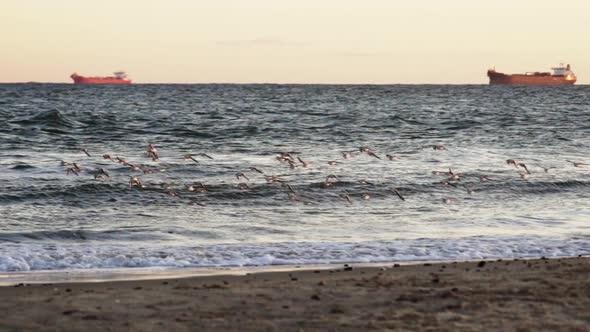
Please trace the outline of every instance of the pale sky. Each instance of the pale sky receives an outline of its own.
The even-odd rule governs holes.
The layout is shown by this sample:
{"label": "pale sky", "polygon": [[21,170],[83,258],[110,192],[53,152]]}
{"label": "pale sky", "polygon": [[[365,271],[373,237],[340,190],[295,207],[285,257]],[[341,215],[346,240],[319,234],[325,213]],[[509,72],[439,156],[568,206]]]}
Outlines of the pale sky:
{"label": "pale sky", "polygon": [[70,73],[106,76],[117,70],[126,70],[135,83],[434,83],[438,84],[487,83],[486,70],[494,65],[501,72],[545,71],[561,62],[570,63],[578,78],[578,84],[590,84],[590,0],[247,0],[0,0],[0,82],[71,82]]}

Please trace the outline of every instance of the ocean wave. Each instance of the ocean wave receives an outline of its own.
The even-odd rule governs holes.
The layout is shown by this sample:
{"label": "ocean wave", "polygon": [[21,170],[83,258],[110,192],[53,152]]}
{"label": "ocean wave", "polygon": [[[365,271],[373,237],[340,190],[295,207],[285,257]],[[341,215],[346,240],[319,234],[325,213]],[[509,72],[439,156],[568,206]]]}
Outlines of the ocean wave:
{"label": "ocean wave", "polygon": [[[168,232],[162,232],[159,234],[150,228],[141,227],[132,228],[103,230],[69,230],[65,229],[59,230],[28,231],[22,232],[0,232],[0,243],[40,243],[59,243],[63,244],[68,243],[91,243],[94,241],[161,241],[167,238],[166,234],[181,233],[186,233],[179,229]],[[212,236],[207,233],[206,236]]]}
{"label": "ocean wave", "polygon": [[590,239],[577,237],[559,239],[538,237],[506,237],[502,238],[484,237],[472,237],[456,239],[429,239],[403,240],[391,242],[331,243],[271,243],[220,245],[185,247],[157,247],[145,246],[139,247],[108,245],[65,245],[61,244],[41,245],[23,245],[12,243],[4,244],[0,249],[0,271],[27,271],[114,268],[161,267],[207,267],[348,263],[404,262],[411,261],[438,261],[533,257],[545,256],[550,257],[586,255],[590,254]]}
{"label": "ocean wave", "polygon": [[10,123],[14,124],[18,124],[22,126],[38,126],[42,128],[50,130],[50,129],[69,128],[73,128],[82,124],[72,119],[67,116],[62,112],[56,109],[51,110],[43,111],[34,115],[10,121]]}
{"label": "ocean wave", "polygon": [[12,188],[11,192],[6,194],[0,194],[0,201],[7,202],[13,200],[21,201],[38,200],[47,200],[47,204],[53,204],[55,199],[88,198],[95,198],[99,196],[107,197],[117,193],[121,194],[125,192],[128,187],[124,184],[99,182],[94,181],[89,183],[82,183],[72,186],[67,186],[51,184],[47,185],[38,185],[16,188]]}
{"label": "ocean wave", "polygon": [[38,167],[25,163],[17,163],[14,165],[9,167],[9,169],[14,170],[26,170],[35,169]]}
{"label": "ocean wave", "polygon": [[[343,195],[358,196],[368,192],[373,200],[388,199],[399,200],[395,189],[410,202],[416,197],[423,200],[426,195],[434,199],[438,196],[471,196],[471,200],[483,200],[507,198],[512,200],[513,195],[530,196],[559,193],[573,193],[590,188],[590,181],[571,179],[551,179],[540,177],[524,181],[517,174],[503,173],[490,175],[490,179],[482,183],[479,178],[484,173],[465,173],[458,182],[439,175],[425,175],[419,178],[407,179],[391,178],[363,180],[361,177],[341,176],[338,181],[332,179],[328,188],[325,181],[317,181],[325,178],[325,174],[307,175],[285,175],[281,178],[285,183],[268,183],[256,175],[249,175],[253,179],[243,181],[247,188],[240,188],[235,177],[236,172],[230,169],[216,172],[205,170],[199,164],[169,164],[169,172],[146,175],[139,175],[144,185],[143,189],[129,186],[129,175],[124,175],[128,169],[117,165],[113,168],[106,167],[112,178],[97,181],[92,177],[93,171],[67,176],[70,181],[64,182],[65,174],[60,170],[59,178],[48,179],[36,178],[16,186],[12,183],[4,192],[0,191],[0,202],[21,201],[45,201],[52,205],[56,199],[75,199],[97,204],[111,199],[133,201],[144,200],[151,196],[155,198],[164,198],[173,192],[179,199],[179,203],[197,198],[210,203],[234,202],[236,205],[245,200],[271,205],[274,199],[283,200],[293,190],[294,195],[305,197],[317,202],[339,201]],[[206,192],[188,192],[186,185],[195,182],[188,179],[205,179]],[[37,167],[22,162],[9,169],[20,172],[31,170],[40,171]],[[216,179],[207,181],[208,176]],[[221,180],[225,177],[229,180]]]}

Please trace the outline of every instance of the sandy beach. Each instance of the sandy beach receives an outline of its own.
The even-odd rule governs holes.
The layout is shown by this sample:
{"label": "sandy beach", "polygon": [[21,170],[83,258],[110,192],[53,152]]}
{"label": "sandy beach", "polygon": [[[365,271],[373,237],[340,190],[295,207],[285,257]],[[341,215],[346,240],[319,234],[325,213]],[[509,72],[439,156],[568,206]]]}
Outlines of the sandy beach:
{"label": "sandy beach", "polygon": [[406,265],[388,264],[381,267],[356,267],[352,264],[329,270],[312,270],[296,269],[292,271],[253,273],[245,275],[205,276],[159,280],[117,281],[92,283],[19,284],[0,288],[0,311],[4,313],[0,326],[1,331],[277,331],[358,331],[362,330],[481,331],[588,331],[590,327],[590,259],[585,257],[557,259],[507,260]]}

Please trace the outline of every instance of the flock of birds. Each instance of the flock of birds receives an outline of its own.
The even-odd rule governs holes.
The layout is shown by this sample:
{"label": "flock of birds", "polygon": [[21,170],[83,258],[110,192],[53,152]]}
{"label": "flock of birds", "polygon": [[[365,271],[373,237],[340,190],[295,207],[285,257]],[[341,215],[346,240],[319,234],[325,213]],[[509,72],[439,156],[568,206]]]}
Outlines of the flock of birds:
{"label": "flock of birds", "polygon": [[[252,186],[248,184],[253,173],[264,177],[265,182],[269,184],[277,184],[284,188],[289,200],[311,204],[311,200],[307,199],[293,188],[289,181],[285,179],[286,175],[271,175],[256,167],[251,166],[242,172],[235,173],[235,177],[238,182],[236,187],[241,190],[251,190]],[[130,174],[128,182],[128,187],[143,190],[151,189],[161,191],[172,197],[184,198],[184,192],[201,193],[210,191],[210,186],[200,182],[187,183],[181,188],[168,184],[150,184],[144,181],[142,175]],[[61,165],[67,167],[65,174],[78,176],[84,172],[93,175],[95,180],[100,181],[110,180],[111,176],[104,168],[93,168],[83,167],[75,162],[67,162],[62,160]],[[118,156],[114,157],[108,154],[103,154],[101,158],[127,167],[132,172],[141,172],[144,176],[153,173],[167,172],[167,168],[133,164]],[[445,177],[439,184],[463,189],[471,195],[473,191],[469,185],[460,182],[464,174],[455,172],[449,167],[448,171],[432,171],[432,174]],[[313,167],[311,163],[302,159],[298,152],[279,152],[275,159],[282,164],[288,165],[289,169],[302,168],[309,168]],[[341,152],[341,156],[345,161],[361,154],[365,154],[376,159],[382,159],[374,150],[366,145],[354,150]],[[531,173],[530,168],[523,162],[512,159],[507,159],[506,164],[516,169],[522,180],[526,181]],[[328,188],[340,183],[341,177],[330,173],[320,184],[320,188]],[[186,161],[201,164],[198,158],[215,159],[209,155],[202,152],[195,154],[185,154],[182,158]],[[157,148],[152,144],[148,144],[144,155],[156,163],[160,160]],[[387,192],[396,196],[402,201],[406,200],[401,188],[387,188]],[[338,194],[338,198],[353,205],[353,195],[344,190],[344,193]],[[482,182],[495,181],[487,175],[477,175],[478,181]],[[588,166],[586,163],[566,160],[577,168]],[[370,200],[371,194],[366,191],[359,194],[361,200]],[[392,162],[400,159],[398,155],[385,154],[386,158]],[[432,149],[438,151],[448,150],[444,145],[432,145]],[[205,205],[194,197],[189,197],[191,203],[203,206]],[[374,185],[374,183],[361,179],[354,182],[364,185]],[[457,202],[455,198],[443,198],[442,203],[450,203]],[[83,148],[79,150],[88,157],[93,157],[87,149]],[[331,166],[341,163],[342,161],[330,160],[326,163]],[[541,167],[546,173],[555,167]]]}

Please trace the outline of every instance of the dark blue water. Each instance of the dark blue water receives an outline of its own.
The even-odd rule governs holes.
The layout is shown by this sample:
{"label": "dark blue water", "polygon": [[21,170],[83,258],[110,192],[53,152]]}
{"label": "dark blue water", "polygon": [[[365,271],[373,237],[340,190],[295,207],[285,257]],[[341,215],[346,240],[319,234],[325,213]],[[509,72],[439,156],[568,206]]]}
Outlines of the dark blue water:
{"label": "dark blue water", "polygon": [[[590,94],[590,87],[534,87],[405,85],[387,86],[268,85],[165,85],[85,86],[50,84],[0,84],[0,271],[56,269],[289,264],[524,257],[590,254],[590,164]],[[147,144],[154,144],[159,160],[153,160],[147,153]],[[276,160],[281,152],[290,152],[292,162]],[[367,146],[376,157],[359,150]],[[343,151],[354,151],[349,158],[343,158]],[[507,158],[525,166],[507,164]],[[435,150],[434,145],[442,145],[447,149]],[[183,158],[189,153],[196,161]]]}

